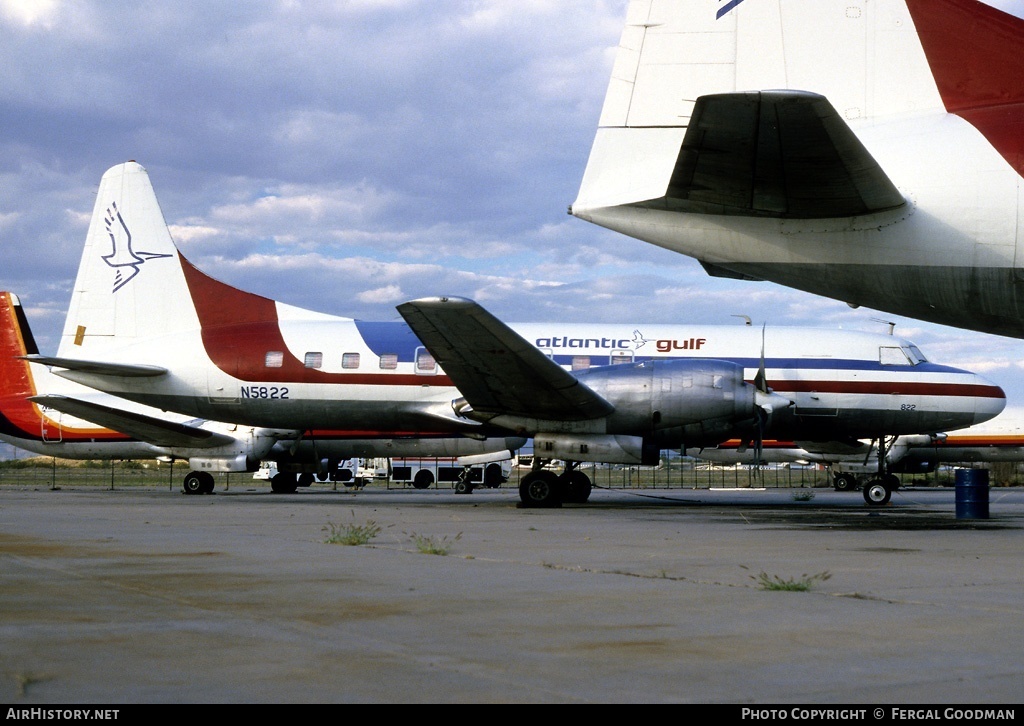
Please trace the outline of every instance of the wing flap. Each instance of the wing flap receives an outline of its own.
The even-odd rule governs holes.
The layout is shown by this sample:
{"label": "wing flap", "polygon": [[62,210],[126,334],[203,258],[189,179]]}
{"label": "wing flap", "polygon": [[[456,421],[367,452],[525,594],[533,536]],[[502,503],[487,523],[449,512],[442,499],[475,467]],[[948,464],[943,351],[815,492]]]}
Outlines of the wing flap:
{"label": "wing flap", "polygon": [[399,305],[397,309],[477,414],[504,414],[548,420],[582,421],[606,415],[614,409],[611,405],[503,323],[473,301],[461,298],[438,297],[416,300]]}
{"label": "wing flap", "polygon": [[231,437],[204,429],[110,407],[69,397],[53,395],[30,396],[31,401],[55,410],[92,422],[109,429],[121,432],[136,439],[157,446],[203,448],[223,446],[235,440]]}

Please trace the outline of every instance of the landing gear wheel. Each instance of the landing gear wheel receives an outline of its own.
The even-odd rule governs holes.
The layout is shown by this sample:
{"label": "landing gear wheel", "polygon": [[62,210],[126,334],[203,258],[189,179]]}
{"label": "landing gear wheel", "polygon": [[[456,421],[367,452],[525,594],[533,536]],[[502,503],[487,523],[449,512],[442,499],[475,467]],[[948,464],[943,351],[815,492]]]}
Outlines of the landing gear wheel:
{"label": "landing gear wheel", "polygon": [[887,504],[891,498],[892,492],[881,479],[874,479],[865,484],[863,491],[863,495],[866,503],[873,506],[879,506]]}
{"label": "landing gear wheel", "polygon": [[297,489],[297,483],[295,474],[291,474],[283,472],[280,472],[271,478],[271,489],[273,493],[294,493]]}
{"label": "landing gear wheel", "polygon": [[833,482],[834,489],[837,491],[852,491],[856,489],[857,485],[856,479],[853,475],[845,473],[835,475]]}
{"label": "landing gear wheel", "polygon": [[200,475],[202,479],[201,489],[201,493],[206,494],[210,494],[214,493],[215,483],[213,475],[207,472],[201,472]]}
{"label": "landing gear wheel", "polygon": [[417,489],[427,489],[434,483],[434,476],[430,471],[422,470],[415,475],[413,482],[413,487]]}
{"label": "landing gear wheel", "polygon": [[454,487],[455,493],[460,494],[469,494],[473,492],[474,487],[472,483],[460,480],[455,483]]}
{"label": "landing gear wheel", "polygon": [[885,486],[892,492],[898,490],[900,487],[901,482],[897,476],[893,474],[886,474],[882,479]]}
{"label": "landing gear wheel", "polygon": [[183,492],[190,495],[204,493],[204,478],[202,473],[193,471],[186,475],[183,481]]}
{"label": "landing gear wheel", "polygon": [[592,491],[592,483],[588,476],[582,472],[576,470],[566,475],[564,473],[560,479],[565,479],[564,485],[566,489],[565,498],[565,502],[581,504],[587,502]]}
{"label": "landing gear wheel", "polygon": [[543,470],[529,472],[522,478],[519,489],[522,506],[532,508],[547,508],[560,507],[563,500],[563,486],[559,483],[559,478],[554,472]]}
{"label": "landing gear wheel", "polygon": [[315,477],[312,473],[304,472],[298,476],[297,486],[302,487],[307,487],[311,486],[313,482]]}
{"label": "landing gear wheel", "polygon": [[504,480],[502,473],[501,466],[493,463],[486,466],[484,471],[483,482],[484,486],[488,488],[499,488]]}

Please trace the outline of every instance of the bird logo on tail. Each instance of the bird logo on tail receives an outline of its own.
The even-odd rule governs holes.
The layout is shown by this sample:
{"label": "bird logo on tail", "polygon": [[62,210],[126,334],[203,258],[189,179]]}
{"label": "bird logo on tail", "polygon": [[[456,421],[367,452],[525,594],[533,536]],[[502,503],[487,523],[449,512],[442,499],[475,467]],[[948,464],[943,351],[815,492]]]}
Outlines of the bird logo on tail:
{"label": "bird logo on tail", "polygon": [[137,252],[132,249],[132,235],[117,206],[116,202],[112,202],[108,208],[104,220],[106,229],[111,241],[112,249],[111,254],[101,256],[105,263],[114,269],[116,273],[112,292],[116,292],[136,276],[140,271],[141,265],[151,259],[171,257],[171,254],[161,253]]}

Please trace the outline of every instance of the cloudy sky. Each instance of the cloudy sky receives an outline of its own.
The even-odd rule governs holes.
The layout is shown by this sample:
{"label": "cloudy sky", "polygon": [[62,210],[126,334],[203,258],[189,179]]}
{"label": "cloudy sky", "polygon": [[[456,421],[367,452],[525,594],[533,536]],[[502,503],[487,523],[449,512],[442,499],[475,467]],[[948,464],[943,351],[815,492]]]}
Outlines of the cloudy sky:
{"label": "cloudy sky", "polygon": [[0,284],[21,296],[43,352],[55,353],[99,179],[113,165],[133,158],[147,168],[175,239],[192,262],[222,281],[302,307],[371,320],[398,320],[395,305],[411,298],[442,294],[472,296],[506,321],[604,321],[737,323],[736,314],[772,325],[808,325],[884,331],[889,320],[933,359],[984,373],[1008,390],[1011,405],[1024,402],[1024,342],[936,326],[835,302],[775,285],[708,278],[695,260],[589,225],[566,214],[584,170],[628,0],[278,0],[149,2],[84,0],[0,0]]}

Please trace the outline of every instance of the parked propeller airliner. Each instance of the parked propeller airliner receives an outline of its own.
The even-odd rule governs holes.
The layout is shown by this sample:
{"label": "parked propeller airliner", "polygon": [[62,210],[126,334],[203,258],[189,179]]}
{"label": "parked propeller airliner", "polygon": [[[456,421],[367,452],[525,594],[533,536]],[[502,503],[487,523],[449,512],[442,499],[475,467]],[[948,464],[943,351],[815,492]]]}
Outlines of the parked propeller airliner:
{"label": "parked propeller airliner", "polygon": [[[625,431],[653,425],[649,440],[666,447],[703,450],[709,438],[659,426],[659,418],[672,407],[659,391],[687,389],[689,374],[674,377],[658,374],[665,362],[654,358],[604,369],[578,370],[571,377],[519,334],[530,328],[511,329],[471,300],[444,297],[416,300],[397,308],[465,397],[453,404],[461,416],[511,429],[534,439],[535,468],[521,480],[520,493],[524,503],[542,505],[566,499],[576,501],[590,490],[590,480],[574,466],[581,461],[610,461],[607,454],[626,447],[607,422],[595,417],[572,416],[580,401],[565,405],[561,391],[571,391],[579,400],[588,395],[595,403],[617,399],[614,411]],[[914,345],[886,336],[834,340],[827,356],[819,357],[821,339],[806,329],[773,330],[772,349],[785,351],[781,357],[766,358],[763,348],[760,362],[745,360],[746,366],[757,366],[757,388],[792,402],[793,406],[762,405],[766,416],[756,421],[754,459],[761,454],[764,433],[804,435],[832,446],[851,440],[850,433],[858,428],[893,434],[942,429],[937,420],[962,417],[966,410],[980,403],[985,412],[974,417],[977,423],[1001,412],[1004,403],[988,384],[956,383],[962,372],[928,364]],[[704,354],[740,362],[744,336],[748,351],[763,332],[750,327],[734,327],[714,341],[703,338],[685,340],[686,350],[704,349]],[[886,459],[879,456],[879,484],[883,491],[865,499],[872,505],[888,502],[893,482],[886,477]],[[647,396],[615,396],[628,380],[650,380]],[[562,459],[568,464],[561,478],[541,467],[544,459]],[[656,464],[658,455],[640,448],[640,463]],[[868,351],[868,357],[858,359],[858,352]]]}
{"label": "parked propeller airliner", "polygon": [[138,459],[187,460],[191,470],[183,478],[183,490],[190,494],[213,492],[213,472],[250,472],[258,470],[261,461],[274,461],[278,473],[270,480],[273,492],[292,492],[313,482],[314,476],[343,476],[338,462],[353,458],[424,456],[455,457],[462,463],[506,460],[527,441],[521,437],[504,437],[477,439],[460,436],[394,436],[378,432],[305,431],[267,428],[193,419],[149,408],[110,396],[53,375],[47,368],[30,366],[24,357],[39,353],[19,298],[8,292],[0,292],[0,441],[43,455],[74,459]]}
{"label": "parked propeller airliner", "polygon": [[1024,330],[1024,20],[974,0],[631,0],[589,161],[571,215],[695,258],[714,276],[770,281],[847,302],[937,323],[1020,338]]}
{"label": "parked propeller airliner", "polygon": [[[646,462],[661,448],[709,445],[738,435],[757,441],[769,425],[821,439],[938,431],[972,425],[998,414],[1005,402],[1003,390],[975,374],[928,362],[913,344],[890,335],[801,329],[710,326],[536,323],[515,326],[518,338],[491,352],[488,337],[474,337],[480,321],[490,317],[476,307],[453,302],[440,306],[457,310],[454,323],[445,315],[446,330],[458,332],[461,318],[467,322],[465,345],[496,383],[482,402],[456,385],[410,328],[402,322],[370,323],[303,310],[231,287],[202,273],[175,248],[145,170],[133,161],[111,168],[102,179],[58,355],[27,357],[66,379],[155,408],[250,426],[397,435],[529,436],[541,420],[553,451],[572,450],[575,461]],[[488,406],[543,390],[526,409],[506,412]]]}

